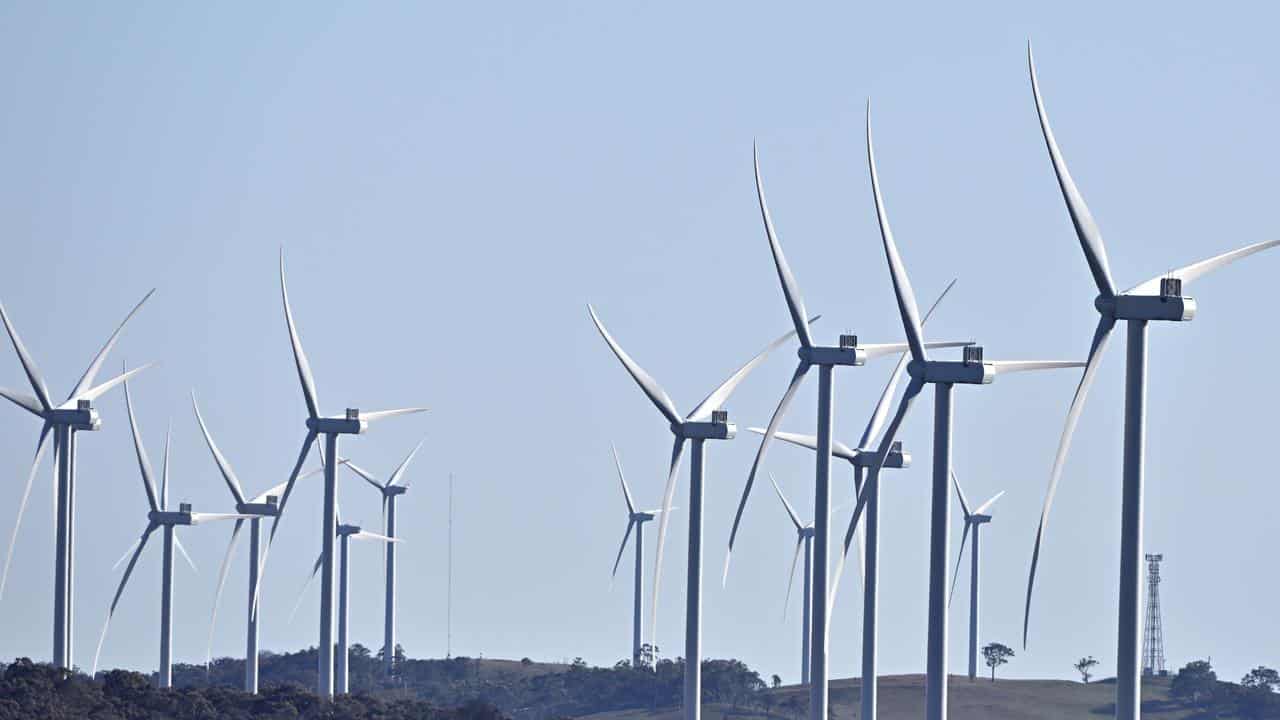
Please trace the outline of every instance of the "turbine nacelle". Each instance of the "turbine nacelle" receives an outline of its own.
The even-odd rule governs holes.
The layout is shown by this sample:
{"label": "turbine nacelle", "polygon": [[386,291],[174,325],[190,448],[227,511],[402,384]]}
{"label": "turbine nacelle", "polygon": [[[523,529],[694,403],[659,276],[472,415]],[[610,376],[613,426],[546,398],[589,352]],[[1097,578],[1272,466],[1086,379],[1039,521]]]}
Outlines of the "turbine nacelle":
{"label": "turbine nacelle", "polygon": [[360,410],[353,408],[348,408],[344,416],[332,417],[310,417],[305,421],[308,429],[318,434],[361,434],[368,428],[368,422],[360,418]]}
{"label": "turbine nacelle", "polygon": [[854,456],[851,462],[856,467],[872,468],[877,467],[900,469],[910,467],[911,463],[911,454],[902,450],[902,441],[895,441],[891,446],[882,465],[879,461],[879,452],[874,449],[860,449]]}
{"label": "turbine nacelle", "polygon": [[992,516],[984,514],[973,514],[968,517],[966,521],[972,525],[986,524],[992,521]]}
{"label": "turbine nacelle", "polygon": [[996,374],[994,363],[983,363],[983,347],[975,345],[965,346],[963,359],[959,361],[929,360],[922,361],[912,360],[906,369],[912,378],[927,383],[944,384],[991,384]]}
{"label": "turbine nacelle", "polygon": [[276,517],[279,513],[278,497],[274,495],[269,495],[265,498],[265,502],[257,503],[253,502],[237,503],[236,507],[237,513],[248,515],[255,515],[267,517]]}
{"label": "turbine nacelle", "polygon": [[688,440],[726,440],[733,439],[736,435],[736,425],[728,421],[727,411],[718,410],[713,412],[711,421],[685,421],[670,424],[671,430],[677,437]]}
{"label": "turbine nacelle", "polygon": [[391,485],[383,488],[383,494],[388,497],[402,495],[406,493],[409,488],[407,486],[399,485]]}
{"label": "turbine nacelle", "polygon": [[802,346],[798,348],[797,355],[802,361],[811,365],[826,366],[865,366],[868,356],[867,352],[858,346],[858,340],[857,335],[840,335],[839,345],[835,347],[827,346]]}
{"label": "turbine nacelle", "polygon": [[346,536],[359,534],[361,531],[361,527],[359,526],[347,524],[339,524],[337,527],[337,534],[340,536]]}
{"label": "turbine nacelle", "polygon": [[193,518],[192,505],[189,503],[180,503],[178,511],[153,510],[148,513],[148,519],[153,525],[162,526],[193,525]]}
{"label": "turbine nacelle", "polygon": [[56,425],[62,425],[78,431],[95,431],[100,429],[101,421],[97,411],[88,400],[79,400],[74,408],[55,408],[45,412],[44,417],[49,424]]}
{"label": "turbine nacelle", "polygon": [[1163,278],[1162,283],[1162,295],[1118,295],[1110,297],[1098,296],[1095,300],[1095,307],[1102,316],[1120,320],[1185,322],[1194,319],[1197,307],[1195,298],[1180,295],[1181,283],[1175,278]]}

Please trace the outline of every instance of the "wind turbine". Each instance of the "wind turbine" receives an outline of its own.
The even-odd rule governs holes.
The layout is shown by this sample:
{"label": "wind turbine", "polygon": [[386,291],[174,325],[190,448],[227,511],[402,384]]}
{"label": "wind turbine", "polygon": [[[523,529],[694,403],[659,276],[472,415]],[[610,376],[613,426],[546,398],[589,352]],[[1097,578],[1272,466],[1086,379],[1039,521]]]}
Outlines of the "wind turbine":
{"label": "wind turbine", "polygon": [[[897,353],[906,349],[906,343],[874,344],[860,345],[856,335],[840,335],[838,346],[816,346],[803,319],[807,313],[796,282],[777,239],[765,197],[757,147],[754,159],[756,189],[766,233],[784,296],[800,342],[799,361],[789,386],[784,393],[763,436],[736,511],[730,536],[722,581],[726,582],[733,548],[748,498],[770,442],[795,393],[811,367],[818,366],[819,374],[816,469],[815,474],[815,548],[813,560],[813,597],[826,598],[828,594],[828,567],[830,500],[830,471],[834,414],[832,405],[834,368],[838,366],[862,366],[869,359]],[[828,682],[828,608],[824,602],[813,607],[812,632],[815,641],[810,644],[810,715],[813,720],[827,720]],[[967,342],[931,342],[930,347],[951,347],[971,344]]]}
{"label": "wind turbine", "polygon": [[979,533],[981,525],[988,523],[993,519],[986,511],[1005,493],[1000,492],[975,509],[971,511],[953,470],[951,476],[964,517],[964,528],[948,602],[948,608],[953,598],[961,562],[963,558],[966,540],[972,529],[973,541],[971,555],[970,601],[968,664],[968,675],[971,682],[977,678],[979,581]]}
{"label": "wind turbine", "polygon": [[612,577],[615,577],[622,557],[633,528],[636,534],[635,553],[632,644],[633,648],[632,658],[634,667],[639,667],[641,663],[642,618],[643,606],[642,598],[643,524],[654,519],[661,514],[661,510],[637,510],[629,487],[625,479],[616,447],[611,446],[628,513],[628,524],[613,567]]}
{"label": "wind turbine", "polygon": [[[934,361],[928,357],[915,297],[892,234],[883,202],[875,162],[868,104],[867,117],[868,162],[874,199],[886,257],[912,359],[907,368],[911,379],[895,414],[881,440],[880,449],[882,455],[892,443],[907,412],[926,384],[935,385],[933,469],[931,512],[931,549],[930,553],[926,719],[943,720],[947,717],[947,636],[946,589],[950,493],[948,485],[951,465],[952,393],[955,384],[986,385],[1000,375],[1034,370],[1081,367],[1084,363],[1065,361],[984,361],[981,346],[966,346],[962,361]],[[846,537],[846,548],[866,504],[866,497],[875,492],[879,479],[878,467],[867,480],[867,492],[855,508]]]}
{"label": "wind turbine", "polygon": [[[721,408],[741,382],[775,349],[795,335],[794,330],[773,341],[719,386],[685,417],[680,416],[672,400],[650,375],[632,360],[607,331],[592,307],[587,307],[595,327],[631,376],[667,420],[674,439],[669,471],[660,518],[655,560],[651,622],[651,632],[656,633],[656,612],[665,535],[675,491],[675,483],[686,440],[692,443],[690,475],[690,510],[687,569],[684,698],[684,713],[686,720],[698,720],[700,716],[701,682],[701,562],[703,479],[705,467],[703,445],[706,440],[730,440],[736,435],[736,426],[728,421],[728,413]],[[805,323],[799,321],[798,326],[807,330]]]}
{"label": "wind turbine", "polygon": [[177,548],[194,570],[195,566],[175,535],[175,527],[196,525],[211,521],[234,519],[239,520],[257,516],[248,514],[193,513],[190,503],[180,503],[177,511],[171,511],[168,504],[170,431],[166,437],[160,483],[158,493],[154,480],[152,467],[142,443],[142,438],[136,420],[127,383],[125,383],[126,403],[135,450],[149,509],[147,526],[134,546],[106,617],[94,657],[91,677],[95,677],[99,658],[111,619],[133,570],[151,535],[157,529],[162,529],[163,547],[161,578],[160,656],[158,684],[162,689],[172,687],[172,653],[173,549]]}
{"label": "wind turbine", "polygon": [[814,534],[813,523],[803,523],[781,490],[771,472],[770,479],[774,489],[797,533],[797,540],[793,560],[788,576],[787,592],[784,601],[783,617],[785,617],[794,580],[796,567],[803,551],[804,565],[802,627],[802,644],[801,683],[807,685],[810,681],[809,655],[811,636],[810,628],[811,624],[812,558],[812,541]]}
{"label": "wind turbine", "polygon": [[1189,322],[1195,315],[1196,300],[1182,295],[1182,285],[1239,259],[1280,244],[1280,239],[1256,243],[1167,272],[1120,293],[1113,281],[1100,231],[1070,174],[1052,132],[1039,89],[1032,52],[1028,44],[1028,63],[1032,89],[1044,139],[1064,200],[1098,291],[1094,306],[1100,317],[1093,337],[1086,366],[1068,412],[1052,470],[1033,550],[1024,617],[1024,648],[1027,642],[1031,598],[1038,560],[1049,512],[1073,433],[1106,344],[1117,321],[1127,321],[1127,341],[1121,529],[1116,718],[1130,720],[1139,716],[1141,660],[1139,652],[1142,544],[1146,378],[1146,334],[1149,321]]}
{"label": "wind turbine", "polygon": [[[409,464],[425,441],[425,437],[413,449],[392,473],[385,483],[379,483],[376,477],[345,459],[339,461],[367,482],[380,493],[382,504],[383,535],[396,538],[396,499],[407,492],[409,488],[409,481],[399,483]],[[390,678],[393,670],[393,652],[395,645],[396,578],[395,544],[386,544],[384,548],[385,584],[384,613],[384,670],[386,677]]]}
{"label": "wind turbine", "polygon": [[156,290],[152,289],[138,302],[104,344],[63,403],[55,405],[39,371],[1,303],[0,317],[26,374],[35,397],[0,387],[0,395],[43,420],[32,465],[23,490],[3,570],[0,574],[0,596],[5,587],[17,537],[31,489],[51,431],[54,439],[54,506],[55,542],[52,664],[63,669],[72,668],[74,577],[74,529],[77,432],[100,430],[101,422],[92,402],[129,377],[151,365],[145,365],[94,386],[94,379],[126,324]]}
{"label": "wind turbine", "polygon": [[[247,515],[250,528],[250,553],[246,623],[246,645],[244,690],[252,695],[258,692],[259,661],[258,644],[259,639],[258,620],[255,605],[260,580],[259,573],[261,521],[265,517],[276,517],[279,513],[279,498],[286,484],[282,483],[251,498],[247,498],[238,477],[212,437],[200,412],[195,396],[192,391],[192,402],[195,415],[206,442],[223,478],[235,501],[237,513]],[[245,518],[237,518],[232,530],[230,541],[219,570],[211,614],[206,665],[211,661],[213,637],[220,599],[230,564]],[[322,466],[303,474],[302,479],[324,471]]]}
{"label": "wind turbine", "polygon": [[[337,665],[337,693],[342,694],[349,694],[348,644],[349,606],[349,540],[354,539],[361,541],[378,541],[386,544],[389,551],[400,539],[362,530],[360,526],[338,523],[336,531],[340,549],[339,592]],[[307,588],[322,568],[324,557],[320,555],[313,566],[313,571],[304,585],[293,611],[295,613]],[[393,654],[393,649],[389,645],[384,651],[383,655],[390,658]]]}
{"label": "wind turbine", "polygon": [[[280,254],[280,273],[282,300],[297,371],[308,411],[306,436],[297,460],[280,500],[278,513],[274,519],[260,566],[264,566],[288,499],[311,447],[319,435],[325,435],[325,446],[321,461],[324,466],[324,493],[322,517],[322,563],[319,629],[317,693],[324,698],[332,699],[334,683],[333,645],[334,543],[337,532],[336,506],[338,439],[341,434],[362,434],[372,422],[389,417],[426,411],[424,407],[368,412],[349,407],[342,416],[321,416],[315,382],[294,323],[285,283],[283,249]],[[333,458],[334,462],[324,463],[323,457]]]}

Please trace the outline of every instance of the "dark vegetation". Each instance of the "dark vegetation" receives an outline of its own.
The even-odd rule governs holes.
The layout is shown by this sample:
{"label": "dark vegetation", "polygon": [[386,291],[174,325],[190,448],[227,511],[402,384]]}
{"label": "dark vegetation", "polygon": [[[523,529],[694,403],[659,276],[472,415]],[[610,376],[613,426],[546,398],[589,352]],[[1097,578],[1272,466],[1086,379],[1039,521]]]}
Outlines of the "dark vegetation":
{"label": "dark vegetation", "polygon": [[1174,676],[1170,685],[1170,695],[1187,706],[1201,711],[1196,717],[1211,718],[1239,718],[1250,720],[1280,718],[1280,673],[1268,667],[1260,666],[1247,673],[1238,684],[1219,680],[1207,659],[1188,663]]}

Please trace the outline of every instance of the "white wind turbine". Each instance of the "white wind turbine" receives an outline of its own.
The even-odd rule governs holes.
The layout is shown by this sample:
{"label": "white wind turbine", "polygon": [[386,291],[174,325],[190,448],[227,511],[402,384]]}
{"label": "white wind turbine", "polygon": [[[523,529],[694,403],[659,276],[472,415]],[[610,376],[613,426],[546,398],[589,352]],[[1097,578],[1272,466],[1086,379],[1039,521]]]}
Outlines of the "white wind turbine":
{"label": "white wind turbine", "polygon": [[[802,320],[807,314],[799,289],[777,238],[765,197],[757,149],[754,156],[756,190],[767,238],[788,309],[801,345],[798,351],[799,361],[793,376],[777,407],[763,436],[737,508],[730,535],[722,580],[726,583],[733,549],[749,495],[772,438],[794,395],[810,369],[816,365],[819,370],[814,502],[815,514],[815,531],[813,567],[813,597],[828,597],[828,559],[830,531],[830,472],[834,415],[833,406],[833,369],[838,366],[862,366],[869,359],[902,352],[908,346],[904,343],[859,344],[857,335],[841,335],[837,346],[815,346],[808,328]],[[810,717],[814,720],[828,720],[828,606],[819,602],[812,610],[812,633],[810,669]],[[967,345],[971,342],[930,342],[929,347],[951,347]]]}
{"label": "white wind turbine", "polygon": [[[872,189],[885,252],[902,320],[909,342],[912,359],[907,368],[911,380],[893,418],[881,439],[881,454],[891,445],[908,410],[927,383],[935,385],[933,472],[931,511],[931,542],[929,584],[928,647],[926,691],[926,720],[944,720],[947,716],[947,638],[946,587],[950,501],[949,480],[951,465],[952,393],[955,384],[986,385],[999,375],[1034,370],[1081,367],[1084,363],[1065,361],[984,361],[981,346],[965,347],[963,361],[942,361],[930,359],[927,355],[915,296],[892,234],[883,202],[875,162],[868,104],[867,117],[867,147]],[[852,536],[865,506],[864,496],[855,509],[846,538]],[[875,492],[879,480],[878,469],[867,480],[867,495]]]}
{"label": "white wind turbine", "polygon": [[1049,513],[1073,433],[1105,347],[1117,321],[1127,321],[1127,340],[1118,626],[1116,717],[1121,720],[1133,720],[1139,716],[1141,660],[1139,650],[1142,544],[1142,515],[1146,382],[1146,334],[1149,321],[1189,322],[1195,315],[1196,300],[1182,295],[1182,285],[1239,259],[1280,244],[1280,239],[1256,243],[1164,273],[1120,293],[1113,281],[1100,231],[1070,174],[1052,132],[1039,89],[1031,48],[1028,44],[1028,61],[1032,90],[1044,139],[1066,205],[1098,292],[1093,304],[1100,315],[1090,348],[1088,360],[1066,418],[1065,427],[1056,453],[1033,550],[1026,597],[1023,640],[1026,647],[1034,579]]}
{"label": "white wind turbine", "polygon": [[802,640],[801,683],[807,685],[810,681],[809,655],[811,636],[810,628],[811,624],[812,558],[812,540],[814,533],[813,523],[803,523],[781,490],[771,472],[770,479],[775,491],[795,529],[797,536],[796,546],[788,575],[788,582],[783,611],[783,617],[785,618],[794,581],[796,568],[802,553],[804,558],[804,575],[802,591],[803,600],[802,611]]}
{"label": "white wind turbine", "polygon": [[[338,605],[337,676],[337,694],[349,694],[349,571],[349,540],[382,542],[388,550],[394,547],[401,539],[362,530],[360,526],[338,523],[336,532],[340,550]],[[289,619],[296,613],[307,588],[322,568],[323,554],[315,560],[313,571],[304,585]],[[393,646],[389,646],[383,649],[385,658],[394,656]]]}
{"label": "white wind turbine", "polygon": [[160,652],[158,684],[162,689],[172,687],[172,654],[173,549],[177,548],[194,570],[195,566],[175,535],[176,526],[189,526],[211,521],[234,519],[238,520],[256,517],[250,514],[221,514],[192,512],[190,504],[181,502],[177,511],[170,510],[168,502],[170,438],[171,432],[167,433],[159,489],[157,493],[153,471],[138,428],[127,383],[125,383],[126,403],[135,450],[148,505],[148,522],[141,536],[131,548],[131,554],[106,616],[94,656],[91,677],[95,677],[101,651],[111,619],[133,570],[151,535],[156,529],[162,529],[163,551],[161,574]]}
{"label": "white wind turbine", "polygon": [[[675,491],[675,483],[686,440],[692,443],[690,475],[689,530],[686,595],[685,668],[683,704],[685,720],[697,720],[700,716],[701,684],[701,562],[703,478],[705,468],[703,443],[708,440],[730,440],[736,435],[736,426],[728,421],[728,413],[721,408],[741,382],[774,350],[795,335],[794,329],[772,342],[718,387],[683,419],[671,399],[652,377],[631,359],[607,331],[589,304],[588,309],[595,327],[628,372],[669,423],[674,440],[656,547],[650,632],[656,634],[656,613],[665,535]],[[799,326],[807,329],[807,325],[800,321]]]}
{"label": "white wind turbine", "polygon": [[[379,482],[375,476],[345,459],[339,461],[380,492],[382,507],[382,534],[391,538],[397,538],[396,521],[396,499],[410,488],[408,479],[401,483],[408,466],[424,442],[424,437],[394,470],[385,482]],[[388,543],[384,547],[384,578],[385,584],[384,607],[384,673],[387,678],[391,678],[393,667],[393,652],[395,644],[396,590],[396,545]]]}
{"label": "white wind turbine", "polygon": [[127,323],[156,290],[152,289],[138,302],[104,344],[63,403],[55,404],[34,361],[23,344],[4,307],[0,303],[0,317],[26,374],[35,397],[0,387],[0,395],[43,420],[32,465],[21,496],[10,542],[0,576],[0,596],[4,590],[18,534],[33,482],[51,432],[54,440],[54,526],[55,542],[52,661],[57,668],[72,668],[74,589],[74,529],[77,432],[99,430],[101,422],[92,402],[124,380],[149,366],[145,365],[94,386],[97,374]]}
{"label": "white wind turbine", "polygon": [[968,654],[968,677],[972,682],[977,676],[979,605],[979,561],[980,555],[979,532],[982,525],[991,522],[992,516],[986,512],[1005,492],[1000,492],[975,509],[970,509],[954,471],[950,474],[964,517],[964,528],[948,602],[948,608],[953,598],[967,538],[972,530],[973,539],[971,557],[969,637]]}
{"label": "white wind turbine", "polygon": [[280,278],[283,305],[296,367],[308,411],[306,436],[297,460],[280,500],[278,514],[274,519],[260,566],[265,566],[271,543],[278,529],[280,520],[304,462],[318,435],[325,435],[325,447],[321,460],[324,465],[324,485],[322,519],[322,563],[319,628],[317,693],[324,698],[332,698],[334,690],[333,636],[334,616],[334,542],[337,535],[336,497],[337,489],[336,462],[324,463],[323,457],[338,459],[338,437],[344,434],[362,434],[373,421],[400,415],[423,412],[426,408],[409,408],[371,412],[350,408],[341,416],[320,416],[318,396],[314,379],[295,326],[285,283],[283,253],[281,249],[280,260]]}
{"label": "white wind turbine", "polygon": [[643,524],[656,518],[663,511],[659,509],[649,510],[637,510],[632,494],[624,476],[616,448],[611,446],[628,513],[628,524],[614,564],[611,577],[615,577],[632,530],[636,530],[633,590],[633,598],[632,659],[633,667],[639,667],[641,663],[643,597],[642,578],[643,552]]}
{"label": "white wind turbine", "polygon": [[[197,421],[216,464],[236,504],[236,512],[249,516],[250,536],[248,595],[246,610],[246,644],[244,688],[247,693],[256,694],[258,690],[259,664],[258,642],[259,638],[258,617],[255,611],[255,600],[260,582],[259,563],[261,556],[261,519],[279,515],[279,497],[287,483],[281,483],[251,498],[247,498],[240,482],[231,465],[217,446],[203,419],[193,391],[192,402]],[[237,518],[232,530],[231,537],[219,570],[211,614],[206,664],[211,663],[213,638],[219,604],[230,564],[245,518]],[[300,476],[306,478],[324,471],[322,466]]]}

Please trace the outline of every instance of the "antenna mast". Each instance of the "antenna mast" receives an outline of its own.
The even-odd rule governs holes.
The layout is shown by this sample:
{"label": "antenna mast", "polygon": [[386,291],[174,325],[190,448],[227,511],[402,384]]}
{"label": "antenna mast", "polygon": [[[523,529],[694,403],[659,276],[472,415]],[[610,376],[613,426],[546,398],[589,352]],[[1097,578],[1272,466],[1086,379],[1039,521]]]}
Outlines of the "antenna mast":
{"label": "antenna mast", "polygon": [[1142,664],[1144,676],[1164,676],[1168,674],[1165,664],[1161,618],[1159,587],[1161,581],[1159,564],[1163,559],[1163,554],[1145,554],[1148,565],[1147,582],[1147,609],[1143,640],[1143,660]]}
{"label": "antenna mast", "polygon": [[447,642],[446,659],[451,658],[451,619],[452,597],[452,568],[453,524],[453,484],[454,476],[450,472],[449,481],[448,508],[448,537],[447,582]]}

